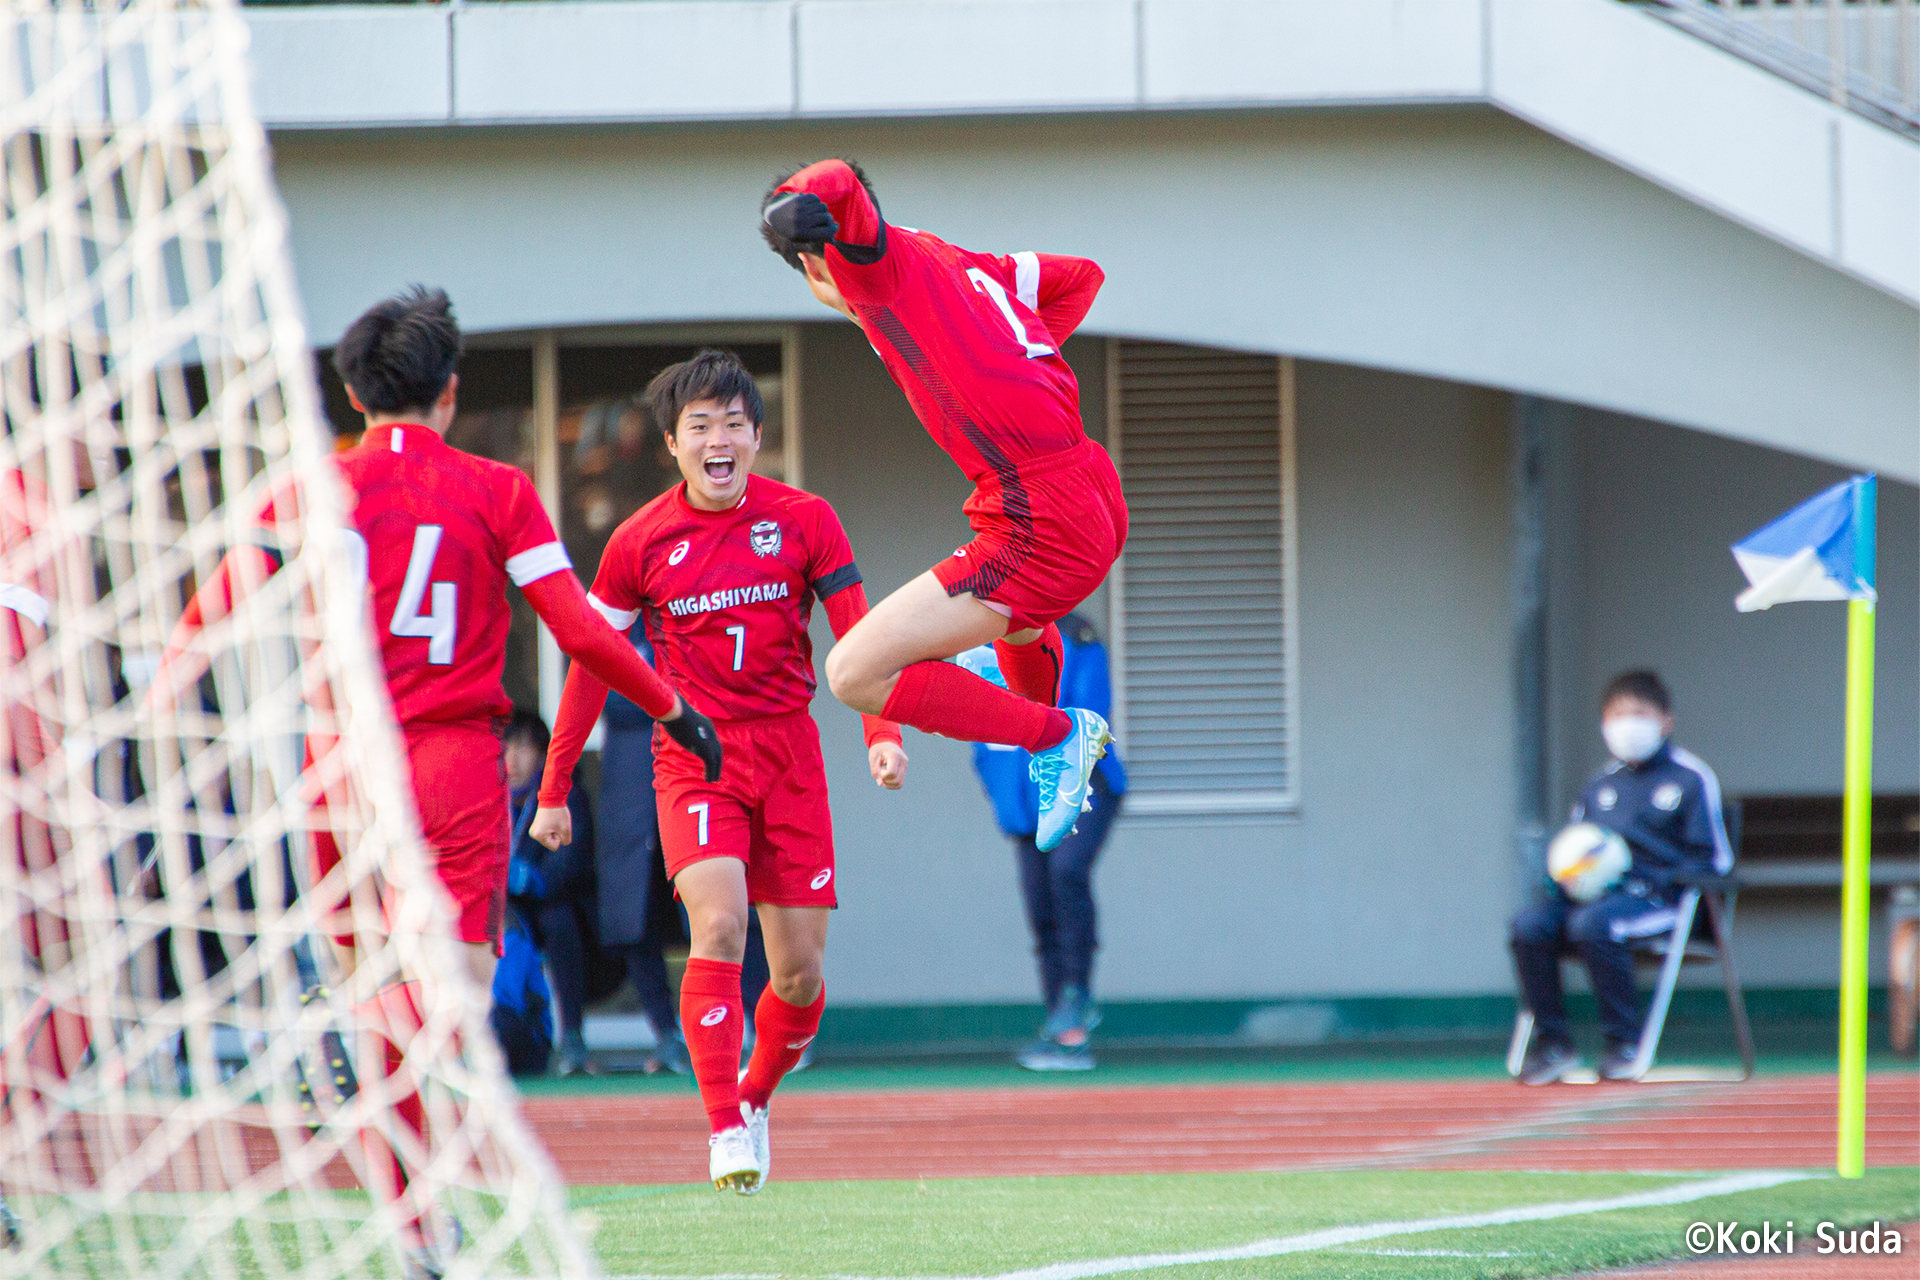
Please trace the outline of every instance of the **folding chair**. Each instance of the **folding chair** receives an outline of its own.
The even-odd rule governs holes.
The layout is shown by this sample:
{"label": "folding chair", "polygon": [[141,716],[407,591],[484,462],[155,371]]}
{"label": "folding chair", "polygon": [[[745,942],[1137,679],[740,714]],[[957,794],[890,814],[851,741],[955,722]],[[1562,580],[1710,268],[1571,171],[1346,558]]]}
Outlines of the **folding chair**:
{"label": "folding chair", "polygon": [[[1702,1081],[1745,1081],[1755,1068],[1755,1048],[1732,948],[1732,923],[1740,882],[1733,874],[1676,875],[1674,884],[1682,890],[1671,931],[1632,942],[1637,967],[1657,968],[1658,975],[1629,1078],[1640,1082]],[[1742,1065],[1740,1070],[1702,1067],[1653,1067],[1675,989],[1683,966],[1719,964]],[[1535,1016],[1523,1004],[1516,1017],[1506,1063],[1510,1076],[1518,1077],[1533,1035]],[[1726,817],[1731,845],[1738,849],[1739,815],[1737,806],[1728,806]],[[1592,1083],[1598,1080],[1597,1072],[1586,1071],[1562,1077],[1567,1083]],[[1577,948],[1569,944],[1562,951],[1563,958],[1577,958]]]}

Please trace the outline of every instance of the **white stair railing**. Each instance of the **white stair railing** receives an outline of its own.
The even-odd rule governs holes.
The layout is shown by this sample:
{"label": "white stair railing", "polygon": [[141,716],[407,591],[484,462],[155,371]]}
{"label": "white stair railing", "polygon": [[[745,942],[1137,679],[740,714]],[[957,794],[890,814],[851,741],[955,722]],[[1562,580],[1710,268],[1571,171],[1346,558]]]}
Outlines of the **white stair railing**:
{"label": "white stair railing", "polygon": [[1838,105],[1912,136],[1920,136],[1920,0],[1649,0],[1641,6],[1653,14],[1752,63],[1832,99]]}

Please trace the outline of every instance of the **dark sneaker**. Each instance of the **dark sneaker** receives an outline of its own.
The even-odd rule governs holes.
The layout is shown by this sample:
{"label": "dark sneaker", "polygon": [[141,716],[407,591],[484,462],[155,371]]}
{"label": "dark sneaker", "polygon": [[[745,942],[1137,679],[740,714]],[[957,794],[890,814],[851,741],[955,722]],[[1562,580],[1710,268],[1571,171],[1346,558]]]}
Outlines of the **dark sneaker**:
{"label": "dark sneaker", "polygon": [[579,1073],[598,1074],[598,1066],[590,1059],[582,1034],[575,1032],[564,1036],[556,1068],[556,1074],[564,1078]]}
{"label": "dark sneaker", "polygon": [[6,1247],[17,1251],[23,1247],[23,1234],[21,1220],[4,1199],[0,1199],[0,1232],[4,1232],[4,1242]]}
{"label": "dark sneaker", "polygon": [[1612,1043],[1599,1064],[1598,1073],[1603,1080],[1624,1082],[1638,1080],[1640,1073],[1636,1068],[1638,1052],[1637,1044],[1629,1042]]}
{"label": "dark sneaker", "polygon": [[1526,1055],[1518,1078],[1522,1084],[1532,1086],[1545,1085],[1558,1082],[1580,1066],[1580,1057],[1572,1046],[1559,1042],[1549,1041],[1536,1044]]}
{"label": "dark sneaker", "polygon": [[1089,1045],[1084,1040],[1077,1045],[1062,1045],[1051,1040],[1041,1039],[1021,1050],[1016,1056],[1016,1063],[1027,1070],[1039,1072],[1068,1071],[1084,1071],[1093,1069],[1096,1063]]}

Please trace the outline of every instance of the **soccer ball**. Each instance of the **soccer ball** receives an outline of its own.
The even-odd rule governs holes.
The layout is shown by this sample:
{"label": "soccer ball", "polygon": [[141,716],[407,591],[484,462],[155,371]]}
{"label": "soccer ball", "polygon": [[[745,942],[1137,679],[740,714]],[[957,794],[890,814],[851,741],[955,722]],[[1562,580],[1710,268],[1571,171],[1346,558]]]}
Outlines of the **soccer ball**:
{"label": "soccer ball", "polygon": [[1547,872],[1571,900],[1582,903],[1593,901],[1619,881],[1631,865],[1631,856],[1625,841],[1616,832],[1592,823],[1576,823],[1565,828],[1554,837],[1547,852]]}

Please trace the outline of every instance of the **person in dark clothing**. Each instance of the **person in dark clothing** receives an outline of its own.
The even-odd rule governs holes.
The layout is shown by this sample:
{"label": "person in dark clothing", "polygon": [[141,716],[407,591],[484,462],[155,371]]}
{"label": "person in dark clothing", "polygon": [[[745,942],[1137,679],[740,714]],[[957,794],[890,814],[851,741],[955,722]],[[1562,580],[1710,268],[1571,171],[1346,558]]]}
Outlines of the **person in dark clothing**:
{"label": "person in dark clothing", "polygon": [[[664,1067],[682,1075],[691,1069],[686,1047],[679,1031],[676,997],[670,987],[663,952],[670,935],[681,926],[659,847],[657,810],[653,784],[652,720],[630,701],[610,691],[604,708],[599,807],[601,823],[595,848],[600,948],[622,961],[639,997],[657,1043],[648,1070]],[[654,657],[641,623],[634,624],[629,637],[650,665]],[[569,803],[581,793],[577,786],[570,794]]]}
{"label": "person in dark clothing", "polygon": [[1626,671],[1609,683],[1602,695],[1602,735],[1612,759],[1587,783],[1569,818],[1618,832],[1629,848],[1632,863],[1620,881],[1591,902],[1575,903],[1551,883],[1512,922],[1510,943],[1526,1004],[1535,1016],[1535,1040],[1522,1065],[1521,1082],[1535,1085],[1557,1082],[1579,1066],[1564,1008],[1561,975],[1561,950],[1570,939],[1589,971],[1608,1045],[1598,1070],[1604,1079],[1630,1079],[1645,1015],[1635,986],[1633,948],[1635,941],[1670,931],[1676,919],[1674,872],[1726,873],[1733,863],[1717,778],[1704,761],[1672,742],[1674,722],[1670,693],[1654,671]]}
{"label": "person in dark clothing", "polygon": [[525,921],[533,941],[552,976],[553,995],[558,1006],[561,1031],[557,1072],[562,1076],[593,1069],[583,1037],[587,953],[594,886],[595,833],[591,812],[580,789],[571,798],[573,841],[552,851],[529,837],[528,830],[537,807],[537,793],[550,734],[544,719],[530,710],[516,709],[506,729],[503,754],[511,793],[513,836],[508,876],[508,896]]}
{"label": "person in dark clothing", "polygon": [[[1015,1055],[1019,1064],[1033,1070],[1085,1070],[1094,1066],[1090,1034],[1101,1019],[1090,992],[1093,956],[1098,944],[1096,912],[1091,883],[1092,870],[1120,808],[1128,781],[1117,751],[1111,749],[1096,768],[1089,796],[1091,810],[1082,814],[1074,830],[1051,852],[1040,851],[1035,836],[1038,823],[1038,790],[1028,773],[1029,754],[1016,748],[974,744],[974,761],[1002,829],[1014,842],[1023,897],[1034,942],[1042,994],[1048,1013],[1039,1038]],[[1106,653],[1090,621],[1071,613],[1059,621],[1063,653],[1057,703],[1088,708],[1106,717],[1112,702]],[[984,646],[960,655],[961,664],[990,680],[1000,680],[994,647]]]}

